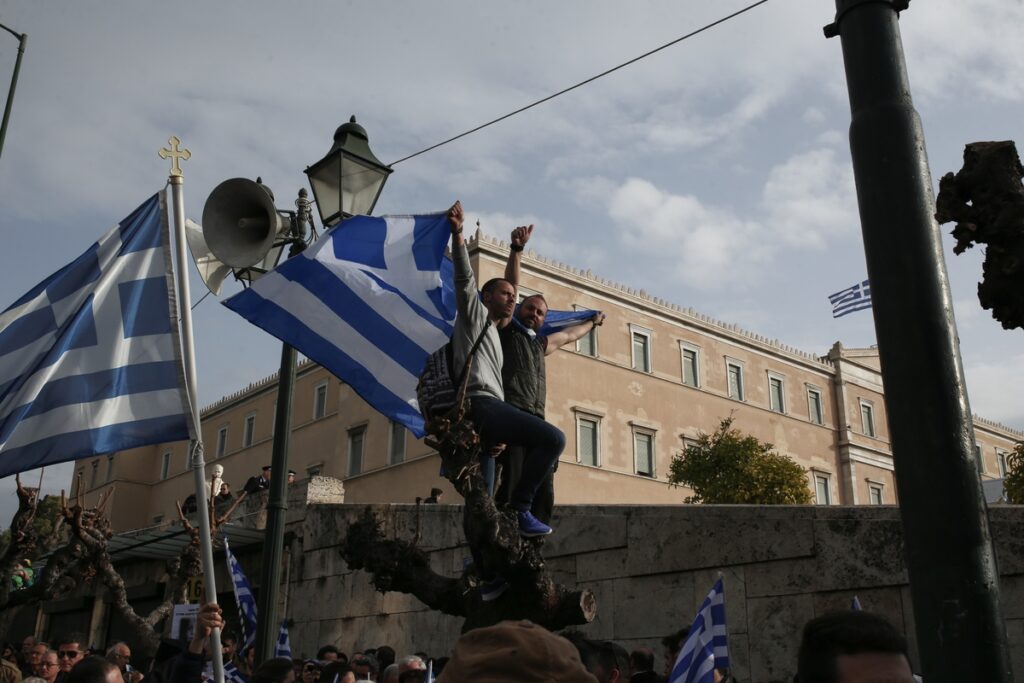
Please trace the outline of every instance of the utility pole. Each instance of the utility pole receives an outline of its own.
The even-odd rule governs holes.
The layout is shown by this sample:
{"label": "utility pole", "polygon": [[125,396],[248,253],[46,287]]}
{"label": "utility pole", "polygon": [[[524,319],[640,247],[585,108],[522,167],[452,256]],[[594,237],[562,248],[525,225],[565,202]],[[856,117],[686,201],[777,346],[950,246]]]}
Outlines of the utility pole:
{"label": "utility pole", "polygon": [[2,121],[0,125],[0,156],[2,154],[5,138],[19,74],[22,60],[27,43],[27,34],[21,34],[0,23],[0,28],[10,33],[19,39],[19,44],[16,62]]}
{"label": "utility pole", "polygon": [[930,683],[973,681],[1009,683],[1013,680],[1005,628],[999,605],[998,575],[974,447],[974,432],[966,391],[953,312],[921,122],[911,98],[897,15],[908,7],[910,0],[836,0],[836,21],[825,28],[826,37],[840,36],[852,114],[850,141],[885,392],[918,643],[924,679]]}

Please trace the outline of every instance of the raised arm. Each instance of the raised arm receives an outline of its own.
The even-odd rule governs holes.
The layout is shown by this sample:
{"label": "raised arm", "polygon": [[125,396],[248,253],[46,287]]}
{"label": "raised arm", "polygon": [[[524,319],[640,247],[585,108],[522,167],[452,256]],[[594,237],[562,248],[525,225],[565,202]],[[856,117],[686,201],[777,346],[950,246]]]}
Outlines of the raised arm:
{"label": "raised arm", "polygon": [[510,243],[510,251],[505,271],[504,278],[518,289],[520,278],[520,270],[521,256],[526,244],[530,237],[534,228],[533,224],[526,226],[521,226],[514,229],[511,234]]}
{"label": "raised arm", "polygon": [[545,350],[545,355],[550,355],[559,348],[582,337],[598,326],[602,325],[606,316],[602,312],[597,312],[589,321],[558,331],[547,336],[547,344]]}

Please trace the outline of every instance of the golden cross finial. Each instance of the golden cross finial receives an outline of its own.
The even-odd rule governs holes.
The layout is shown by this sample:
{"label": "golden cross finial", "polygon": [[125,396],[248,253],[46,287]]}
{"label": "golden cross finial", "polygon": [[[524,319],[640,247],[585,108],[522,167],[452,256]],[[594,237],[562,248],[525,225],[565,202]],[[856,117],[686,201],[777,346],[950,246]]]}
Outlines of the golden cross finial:
{"label": "golden cross finial", "polygon": [[175,177],[181,177],[182,175],[179,160],[188,160],[191,156],[191,152],[187,149],[180,149],[180,138],[173,136],[169,138],[169,148],[160,148],[159,155],[162,159],[172,158],[172,164],[170,176]]}

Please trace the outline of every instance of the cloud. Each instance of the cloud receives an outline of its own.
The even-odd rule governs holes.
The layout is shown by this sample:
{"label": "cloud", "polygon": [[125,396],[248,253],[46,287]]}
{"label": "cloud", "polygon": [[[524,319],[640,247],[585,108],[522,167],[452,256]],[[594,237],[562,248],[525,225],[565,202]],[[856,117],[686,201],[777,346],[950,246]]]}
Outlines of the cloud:
{"label": "cloud", "polygon": [[987,360],[964,364],[972,412],[989,419],[1020,428],[1024,423],[1024,411],[1019,400],[1008,399],[1008,393],[1019,392],[1019,388],[1024,385],[1024,353],[1001,357],[996,361]]}
{"label": "cloud", "polygon": [[835,150],[828,148],[818,148],[792,157],[771,170],[763,191],[762,204],[767,216],[766,220],[773,234],[779,235],[791,245],[822,249],[830,237],[854,234],[858,226],[855,188],[852,170],[847,164],[838,162]]}

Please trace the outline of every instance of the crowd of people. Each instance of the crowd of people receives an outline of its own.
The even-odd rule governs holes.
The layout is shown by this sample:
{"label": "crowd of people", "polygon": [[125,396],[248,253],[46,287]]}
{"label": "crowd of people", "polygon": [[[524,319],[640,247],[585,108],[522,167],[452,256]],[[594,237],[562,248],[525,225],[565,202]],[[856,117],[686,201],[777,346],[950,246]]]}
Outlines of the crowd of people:
{"label": "crowd of people", "polygon": [[[555,634],[529,622],[505,622],[469,631],[459,639],[450,655],[432,657],[426,652],[401,654],[388,644],[346,652],[331,643],[319,647],[314,657],[303,659],[272,658],[256,666],[252,647],[239,651],[239,639],[227,630],[221,634],[221,653],[229,683],[432,683],[676,683],[677,659],[688,638],[686,628],[663,638],[664,653],[659,667],[654,650],[639,647],[630,652],[616,642],[590,639],[578,632]],[[200,683],[211,680],[210,636],[214,628],[223,629],[225,625],[220,606],[210,603],[201,607],[194,634],[188,644],[164,641],[143,672],[132,668],[132,652],[125,642],[115,642],[103,651],[90,650],[82,634],[68,634],[46,644],[27,636],[19,645],[5,644],[0,662],[0,683]],[[805,625],[795,667],[794,683],[913,683],[920,680],[911,673],[906,637],[885,618],[865,611],[842,611],[815,618]],[[714,670],[714,683],[736,683],[729,671]]]}

